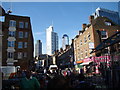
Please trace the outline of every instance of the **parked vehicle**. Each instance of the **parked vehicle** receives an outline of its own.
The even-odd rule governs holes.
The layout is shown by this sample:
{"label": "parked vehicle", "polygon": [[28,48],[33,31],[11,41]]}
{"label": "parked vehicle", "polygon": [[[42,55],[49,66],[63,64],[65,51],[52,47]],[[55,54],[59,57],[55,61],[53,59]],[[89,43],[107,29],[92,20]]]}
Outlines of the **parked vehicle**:
{"label": "parked vehicle", "polygon": [[56,72],[56,71],[58,68],[58,66],[56,65],[51,65],[50,64],[49,69],[51,73]]}

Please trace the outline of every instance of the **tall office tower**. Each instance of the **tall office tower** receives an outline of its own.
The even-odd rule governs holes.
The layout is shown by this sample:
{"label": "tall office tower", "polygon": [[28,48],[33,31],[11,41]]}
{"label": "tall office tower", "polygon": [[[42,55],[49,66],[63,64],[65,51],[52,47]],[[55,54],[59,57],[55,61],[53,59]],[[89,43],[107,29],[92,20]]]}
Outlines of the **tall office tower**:
{"label": "tall office tower", "polygon": [[62,45],[63,51],[66,47],[66,45],[69,45],[69,38],[67,34],[64,34],[62,38]]}
{"label": "tall office tower", "polygon": [[[31,67],[33,59],[33,53],[34,49],[33,40],[32,28],[30,20],[30,17],[24,16],[13,15],[9,13],[5,13],[5,10],[4,12],[4,19],[2,23],[2,31],[4,34],[2,38],[2,65],[5,66],[13,66],[17,67],[18,65],[21,69],[25,70]],[[1,6],[0,8],[2,8]]]}
{"label": "tall office tower", "polygon": [[50,55],[54,54],[55,51],[58,50],[58,34],[55,32],[54,31],[53,26],[48,26],[50,27],[46,29],[46,44],[47,54]]}
{"label": "tall office tower", "polygon": [[97,8],[95,13],[93,14],[95,18],[102,16],[100,17],[106,17],[111,20],[113,21],[111,22],[115,22],[113,23],[120,25],[119,14],[118,12],[109,10],[107,9],[101,8]]}
{"label": "tall office tower", "polygon": [[37,40],[36,44],[35,45],[35,56],[40,57],[38,56],[42,54],[42,44],[41,40]]}

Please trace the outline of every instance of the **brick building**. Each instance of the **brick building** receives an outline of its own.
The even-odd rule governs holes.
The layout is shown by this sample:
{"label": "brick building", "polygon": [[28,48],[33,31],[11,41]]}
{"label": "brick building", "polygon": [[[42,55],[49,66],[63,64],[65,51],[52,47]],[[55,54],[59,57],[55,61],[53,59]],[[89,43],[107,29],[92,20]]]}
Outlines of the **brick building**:
{"label": "brick building", "polygon": [[79,65],[89,65],[91,61],[95,59],[92,59],[97,56],[98,57],[102,55],[104,58],[104,56],[109,54],[110,50],[110,48],[108,47],[100,51],[92,53],[89,52],[93,51],[91,50],[97,47],[102,41],[106,40],[106,39],[114,34],[120,30],[120,26],[119,26],[114,23],[109,19],[105,17],[98,17],[94,19],[94,17],[92,16],[89,17],[90,23],[91,24],[86,25],[88,24],[83,24],[82,26],[83,30],[79,31],[79,35],[77,35],[74,39],[74,52],[75,60],[77,64],[77,67],[79,67]]}
{"label": "brick building", "polygon": [[2,31],[3,35],[2,42],[2,66],[20,66],[20,68],[25,70],[26,69],[30,68],[32,66],[30,66],[32,62],[33,58],[33,53],[34,49],[33,42],[32,27],[31,26],[30,17],[24,16],[12,15],[8,13],[6,13],[2,16],[4,17],[4,21],[2,23]]}

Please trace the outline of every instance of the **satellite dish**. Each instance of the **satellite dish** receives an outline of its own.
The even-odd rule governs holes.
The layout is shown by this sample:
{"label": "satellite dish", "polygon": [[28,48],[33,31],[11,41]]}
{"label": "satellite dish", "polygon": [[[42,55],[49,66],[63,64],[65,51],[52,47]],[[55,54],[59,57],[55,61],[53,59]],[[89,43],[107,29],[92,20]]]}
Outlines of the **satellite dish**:
{"label": "satellite dish", "polygon": [[13,11],[9,10],[8,9],[7,14],[12,13],[12,12]]}
{"label": "satellite dish", "polygon": [[7,12],[7,14],[12,13],[12,2],[10,2],[10,7]]}

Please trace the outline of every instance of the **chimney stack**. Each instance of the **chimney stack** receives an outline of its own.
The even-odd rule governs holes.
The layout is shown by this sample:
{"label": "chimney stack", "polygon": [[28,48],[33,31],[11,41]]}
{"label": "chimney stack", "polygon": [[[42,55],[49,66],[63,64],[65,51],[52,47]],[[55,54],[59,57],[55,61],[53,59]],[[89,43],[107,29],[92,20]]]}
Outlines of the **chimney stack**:
{"label": "chimney stack", "polygon": [[91,25],[93,18],[94,20],[94,16],[92,14],[90,17],[89,15],[89,21]]}
{"label": "chimney stack", "polygon": [[84,31],[79,31],[79,35],[81,35],[83,32]]}
{"label": "chimney stack", "polygon": [[82,24],[82,30],[84,31],[87,25],[88,24]]}

